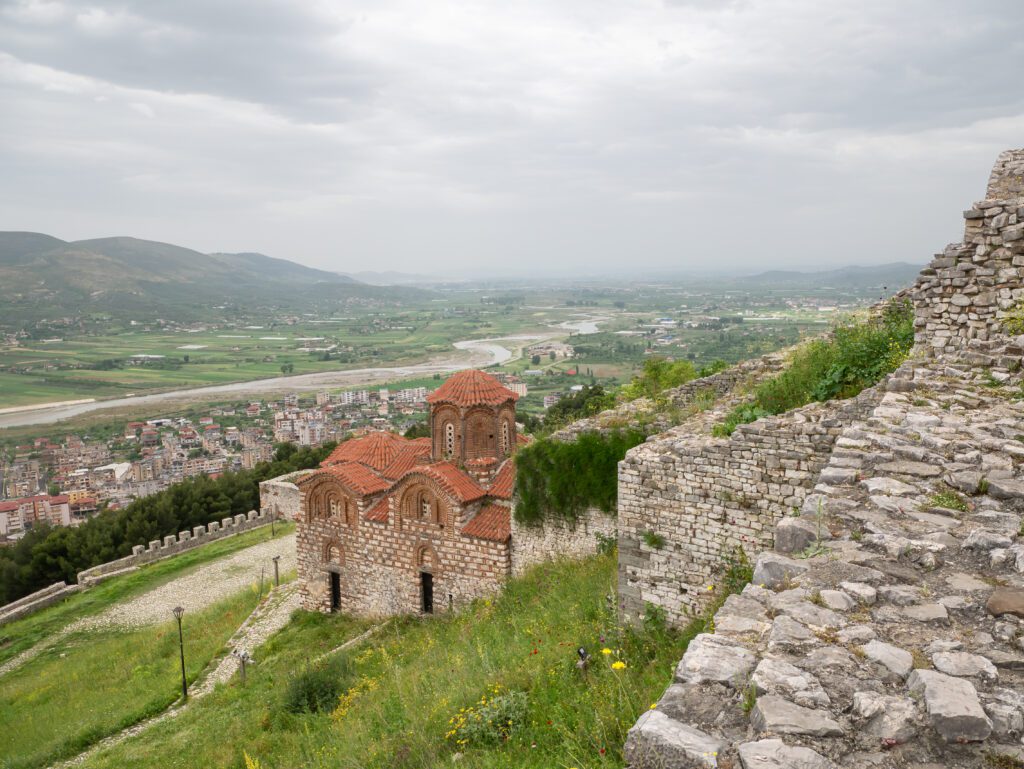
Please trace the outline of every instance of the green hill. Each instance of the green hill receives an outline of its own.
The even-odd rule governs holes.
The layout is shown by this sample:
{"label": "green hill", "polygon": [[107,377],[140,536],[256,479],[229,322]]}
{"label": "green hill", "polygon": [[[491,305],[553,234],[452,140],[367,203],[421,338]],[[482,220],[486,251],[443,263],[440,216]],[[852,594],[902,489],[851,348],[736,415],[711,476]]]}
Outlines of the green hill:
{"label": "green hill", "polygon": [[320,304],[331,305],[353,300],[393,301],[423,294],[416,289],[371,286],[339,274],[256,253],[208,254],[170,244],[127,237],[117,237],[67,242],[44,234],[25,232],[0,232],[0,323],[19,323],[40,319],[98,313],[134,319],[145,319],[172,314],[177,321],[208,316],[211,306],[236,305],[250,309],[266,306],[309,309]]}

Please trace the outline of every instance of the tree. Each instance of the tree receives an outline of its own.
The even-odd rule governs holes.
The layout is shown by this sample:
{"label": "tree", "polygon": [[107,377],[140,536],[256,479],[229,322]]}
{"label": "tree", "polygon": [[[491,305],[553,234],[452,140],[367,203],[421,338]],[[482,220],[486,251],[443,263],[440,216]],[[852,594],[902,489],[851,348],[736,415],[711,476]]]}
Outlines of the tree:
{"label": "tree", "polygon": [[555,361],[556,359],[556,353],[554,350],[550,350],[548,356],[551,361]]}
{"label": "tree", "polygon": [[541,361],[541,356],[538,354],[534,354],[531,358],[531,364],[534,365],[539,365]]}

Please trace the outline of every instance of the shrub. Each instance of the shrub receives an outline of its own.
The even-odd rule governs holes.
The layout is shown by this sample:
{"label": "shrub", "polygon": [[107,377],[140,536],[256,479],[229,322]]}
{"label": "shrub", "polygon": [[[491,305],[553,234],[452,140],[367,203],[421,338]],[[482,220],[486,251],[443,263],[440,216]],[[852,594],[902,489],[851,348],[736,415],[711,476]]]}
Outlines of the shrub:
{"label": "shrub", "polygon": [[643,372],[621,388],[620,393],[625,400],[634,400],[641,397],[655,398],[667,389],[679,386],[696,378],[697,374],[692,364],[688,361],[680,361],[672,362],[665,359],[656,357],[645,360]]}
{"label": "shrub", "polygon": [[346,688],[352,673],[352,667],[346,656],[333,657],[329,662],[307,668],[294,675],[288,682],[284,694],[283,706],[286,711],[297,714],[306,713],[328,712],[333,710],[338,703],[340,695]]}
{"label": "shrub", "polygon": [[738,406],[728,415],[723,423],[713,428],[713,435],[730,436],[737,425],[753,421],[764,416],[779,414],[812,402],[852,397],[898,367],[906,358],[913,344],[913,308],[909,301],[894,301],[886,305],[879,316],[838,325],[830,340],[819,339],[808,342],[796,351],[787,370],[758,386],[753,401]]}
{"label": "shrub", "polygon": [[666,537],[656,532],[649,530],[642,532],[643,541],[650,547],[654,549],[662,549],[667,543]]}
{"label": "shrub", "polygon": [[506,742],[514,731],[525,723],[527,711],[527,695],[520,691],[502,692],[501,687],[496,684],[490,692],[491,696],[485,695],[474,705],[459,710],[449,721],[449,729],[445,737],[460,747],[467,745],[493,745]]}
{"label": "shrub", "polygon": [[614,512],[617,496],[617,465],[629,449],[645,440],[644,432],[633,430],[608,433],[583,432],[572,442],[555,441],[549,438],[540,439],[518,450],[515,456],[516,468],[516,494],[515,517],[522,523],[538,523],[550,515],[575,521],[587,508],[595,507],[607,513]]}

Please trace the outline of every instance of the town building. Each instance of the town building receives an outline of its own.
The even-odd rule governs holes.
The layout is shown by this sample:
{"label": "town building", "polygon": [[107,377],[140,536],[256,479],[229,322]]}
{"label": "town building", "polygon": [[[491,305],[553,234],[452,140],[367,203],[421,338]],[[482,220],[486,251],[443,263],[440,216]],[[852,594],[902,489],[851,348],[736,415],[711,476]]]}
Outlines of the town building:
{"label": "town building", "polygon": [[428,397],[431,438],[406,439],[390,432],[376,432],[344,442],[316,470],[295,481],[301,496],[297,536],[299,574],[304,608],[321,611],[342,610],[356,614],[377,615],[444,609],[496,591],[511,572],[511,501],[514,477],[513,453],[518,443],[515,413],[516,394],[482,371],[468,370],[454,375]]}

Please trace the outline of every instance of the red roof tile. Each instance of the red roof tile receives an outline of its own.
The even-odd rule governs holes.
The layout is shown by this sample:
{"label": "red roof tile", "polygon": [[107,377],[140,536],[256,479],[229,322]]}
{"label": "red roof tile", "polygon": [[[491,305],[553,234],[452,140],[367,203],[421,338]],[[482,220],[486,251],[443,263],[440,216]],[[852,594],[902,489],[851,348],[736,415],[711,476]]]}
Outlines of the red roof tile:
{"label": "red roof tile", "polygon": [[509,508],[497,505],[490,505],[485,507],[470,521],[462,529],[463,535],[499,542],[506,542],[510,538],[511,528],[511,512]]}
{"label": "red roof tile", "polygon": [[506,460],[496,474],[489,490],[489,495],[499,499],[510,500],[512,499],[515,480],[515,467],[514,460],[510,458]]}
{"label": "red roof tile", "polygon": [[346,486],[362,496],[379,493],[389,488],[390,483],[378,475],[369,468],[355,462],[344,462],[321,469],[338,478]]}
{"label": "red roof tile", "polygon": [[494,406],[518,399],[518,395],[505,387],[494,377],[482,371],[470,369],[456,373],[450,377],[436,390],[426,397],[427,403],[451,403],[459,406],[488,405]]}
{"label": "red roof tile", "polygon": [[366,520],[381,522],[387,522],[389,517],[389,497],[385,496],[380,499],[377,503],[372,506],[365,516]]}
{"label": "red roof tile", "polygon": [[526,445],[530,444],[533,440],[531,436],[526,435],[522,433],[517,433],[516,437],[517,445]]}
{"label": "red roof tile", "polygon": [[322,467],[346,461],[357,462],[370,466],[377,470],[382,470],[390,464],[403,449],[413,442],[391,432],[374,432],[362,437],[350,439],[342,443],[321,463]]}
{"label": "red roof tile", "polygon": [[471,478],[456,466],[449,462],[439,462],[415,468],[414,472],[419,472],[435,480],[449,493],[463,503],[475,501],[486,496],[486,492]]}
{"label": "red roof tile", "polygon": [[381,471],[383,476],[391,480],[397,480],[411,470],[415,468],[422,458],[429,458],[432,448],[428,445],[416,445],[407,447],[400,452],[390,464]]}

